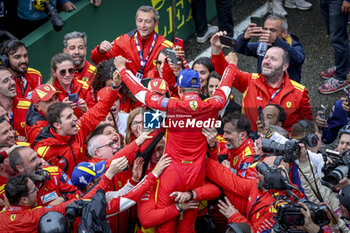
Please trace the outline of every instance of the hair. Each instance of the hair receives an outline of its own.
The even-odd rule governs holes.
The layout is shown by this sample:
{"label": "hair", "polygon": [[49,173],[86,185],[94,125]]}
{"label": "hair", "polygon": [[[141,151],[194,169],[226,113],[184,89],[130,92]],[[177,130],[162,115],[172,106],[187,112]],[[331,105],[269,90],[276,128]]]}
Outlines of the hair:
{"label": "hair", "polygon": [[113,80],[113,74],[116,69],[116,68],[114,65],[114,58],[107,60],[102,62],[98,65],[96,75],[91,84],[92,87],[96,96],[97,92],[98,94],[98,91],[106,86],[106,81],[111,80]]}
{"label": "hair", "polygon": [[[97,135],[103,134],[104,130],[109,126],[114,128],[117,132],[119,135],[121,139],[121,140],[120,144],[122,148],[124,145],[124,140],[123,136],[119,133],[119,130],[116,125],[109,124],[105,123],[107,124],[104,124],[97,126],[93,132],[92,132],[90,136],[91,138]],[[113,114],[112,115],[113,117]]]}
{"label": "hair", "polygon": [[282,22],[282,31],[284,31],[288,30],[288,26],[287,19],[284,17],[280,15],[276,14],[273,13],[273,14],[268,15],[265,21],[269,19],[276,20],[278,20]]}
{"label": "hair", "polygon": [[219,74],[214,70],[215,71],[211,71],[208,78],[208,82],[209,84],[209,80],[212,78],[215,78],[221,81],[222,78],[220,74]]}
{"label": "hair", "polygon": [[[57,69],[57,65],[60,64],[65,61],[69,61],[73,63],[74,63],[74,61],[71,55],[64,53],[59,53],[52,57],[51,62],[51,70],[56,71]],[[54,85],[54,83],[56,79],[56,77],[54,77],[51,73],[51,76],[47,84]]]}
{"label": "hair", "polygon": [[230,123],[237,128],[236,129],[242,132],[247,132],[247,137],[250,133],[251,129],[251,125],[250,121],[246,118],[246,116],[239,113],[231,113],[224,117],[222,121],[224,124],[229,123]]}
{"label": "hair", "polygon": [[[0,53],[3,54],[7,54],[8,56],[13,54],[17,52],[17,50],[21,47],[27,48],[24,43],[18,40],[17,40],[10,39],[3,42],[1,47],[0,49]],[[10,47],[7,46],[11,43],[12,43]]]}
{"label": "hair", "polygon": [[162,54],[166,56],[167,54],[168,48],[166,47],[162,49],[161,49],[157,56],[157,59],[161,53]]}
{"label": "hair", "polygon": [[60,123],[61,123],[61,116],[60,116],[63,110],[64,110],[67,108],[71,108],[69,104],[61,102],[57,102],[49,106],[49,107],[47,111],[46,116],[48,122],[52,127],[55,122]]}
{"label": "hair", "polygon": [[28,183],[29,179],[30,179],[28,175],[23,174],[19,174],[10,178],[7,182],[5,188],[5,194],[11,206],[12,205],[18,205],[20,201],[21,198],[24,197],[28,196],[29,192]]}
{"label": "hair", "polygon": [[282,50],[283,51],[282,56],[282,65],[286,64],[290,62],[290,56],[288,52],[289,51],[287,51],[283,48],[277,46],[273,46],[269,49],[274,48],[278,48]]}
{"label": "hair", "polygon": [[267,104],[265,107],[270,106],[276,107],[279,111],[278,118],[277,120],[282,123],[282,127],[283,126],[286,120],[286,114],[284,109],[281,105],[272,103]]}
{"label": "hair", "polygon": [[137,108],[136,108],[130,112],[127,120],[127,124],[126,133],[125,144],[127,145],[131,143],[132,141],[132,135],[131,128],[131,124],[134,119],[136,115],[141,114],[142,114],[143,110],[143,108],[139,107]]}
{"label": "hair", "polygon": [[6,70],[7,71],[8,71],[6,67],[2,65],[0,67],[0,71]]}
{"label": "hair", "polygon": [[[184,88],[180,87],[182,91],[184,94],[193,92],[198,93],[200,92],[200,88]],[[197,78],[192,78],[191,82],[189,83],[193,84],[193,85],[197,83]]]}
{"label": "hair", "polygon": [[20,152],[26,148],[28,148],[25,146],[20,146],[15,148],[10,152],[9,157],[9,162],[11,167],[14,171],[18,173],[17,167],[15,166],[19,165],[24,166],[24,163]]}
{"label": "hair", "polygon": [[214,66],[210,60],[210,58],[206,57],[201,57],[196,60],[194,62],[192,66],[192,70],[193,68],[196,64],[199,64],[205,66],[209,71],[210,72],[214,71],[214,69],[215,71]]}
{"label": "hair", "polygon": [[64,48],[67,48],[67,44],[68,40],[74,39],[81,38],[84,40],[84,45],[87,46],[87,36],[85,32],[82,32],[75,31],[68,33],[64,36],[63,41]]}
{"label": "hair", "polygon": [[136,21],[137,17],[139,11],[148,12],[153,12],[154,14],[154,22],[157,22],[159,19],[159,15],[158,11],[154,8],[150,6],[142,6],[140,7],[139,7],[136,13],[135,19]]}
{"label": "hair", "polygon": [[[307,136],[310,134],[315,133],[316,131],[315,123],[313,121],[309,120],[301,120],[294,124],[291,129],[291,134],[293,139],[298,139],[302,142],[305,138]],[[303,123],[299,123],[301,122],[305,122],[304,123],[306,126],[305,128],[303,124]]]}
{"label": "hair", "polygon": [[97,139],[101,136],[106,136],[102,134],[97,134],[99,135],[92,136],[89,140],[87,146],[88,154],[93,157],[93,156],[97,155],[95,153],[96,149],[100,146],[97,141]]}
{"label": "hair", "polygon": [[273,130],[273,131],[278,133],[282,135],[283,136],[288,139],[290,138],[289,136],[289,132],[283,128],[279,126],[274,125],[270,125],[271,130]]}
{"label": "hair", "polygon": [[[242,222],[240,223],[232,223],[234,224],[242,231],[240,232],[247,233],[251,233],[251,226],[250,228],[249,224]],[[229,224],[227,229],[225,233],[236,233],[236,231],[230,227],[230,224]]]}

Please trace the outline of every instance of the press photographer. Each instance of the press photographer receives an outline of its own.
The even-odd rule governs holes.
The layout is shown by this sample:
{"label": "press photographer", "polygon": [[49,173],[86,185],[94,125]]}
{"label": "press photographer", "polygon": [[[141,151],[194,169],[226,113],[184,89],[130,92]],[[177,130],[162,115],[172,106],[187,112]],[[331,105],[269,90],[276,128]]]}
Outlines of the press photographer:
{"label": "press photographer", "polygon": [[34,8],[38,11],[45,11],[52,24],[55,31],[60,31],[65,23],[64,22],[61,17],[58,13],[55,6],[55,3],[52,2],[52,0],[34,0],[33,3]]}

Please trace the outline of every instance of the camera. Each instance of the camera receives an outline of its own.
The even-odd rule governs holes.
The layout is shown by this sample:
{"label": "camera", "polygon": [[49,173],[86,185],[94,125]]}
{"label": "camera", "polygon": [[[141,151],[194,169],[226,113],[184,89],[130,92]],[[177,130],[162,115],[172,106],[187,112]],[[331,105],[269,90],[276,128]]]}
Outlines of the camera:
{"label": "camera", "polygon": [[266,153],[272,153],[276,155],[283,155],[283,160],[288,163],[294,162],[294,161],[300,157],[300,152],[299,141],[297,140],[289,140],[285,142],[285,144],[278,143],[273,140],[264,138],[262,140],[262,151]]}
{"label": "camera", "polygon": [[[324,154],[323,153],[325,163],[322,169],[324,175],[321,180],[327,184],[335,185],[338,184],[340,180],[341,180],[345,177],[349,177],[349,172],[350,154],[350,150],[348,150],[342,153],[341,154],[335,151],[327,150],[326,150]],[[327,158],[331,160],[331,162],[327,162]]]}
{"label": "camera", "polygon": [[80,217],[82,214],[82,213],[84,206],[80,204],[73,202],[73,203],[68,205],[65,210],[65,215],[69,222],[74,222],[76,218],[76,217]]}
{"label": "camera", "polygon": [[[277,211],[277,213],[274,217],[279,226],[283,228],[288,228],[292,226],[302,226],[305,224],[304,220],[304,216],[301,212],[302,206],[298,204],[293,204],[288,200],[278,200],[274,203],[274,207]],[[300,201],[305,204],[309,210],[312,219],[315,224],[321,227],[327,225],[330,221],[325,210],[327,209],[327,206],[322,204],[318,205],[312,202],[311,202],[304,199]]]}
{"label": "camera", "polygon": [[52,24],[55,31],[60,31],[65,23],[62,19],[60,15],[58,13],[55,6],[53,4],[51,0],[33,0],[33,5],[36,10],[40,11],[45,10]]}
{"label": "camera", "polygon": [[265,162],[261,161],[256,166],[257,171],[263,175],[264,175],[264,182],[263,187],[269,190],[275,189],[278,190],[288,190],[292,188],[296,188],[291,185],[286,177],[281,174],[285,171],[281,168],[277,168],[268,166]]}

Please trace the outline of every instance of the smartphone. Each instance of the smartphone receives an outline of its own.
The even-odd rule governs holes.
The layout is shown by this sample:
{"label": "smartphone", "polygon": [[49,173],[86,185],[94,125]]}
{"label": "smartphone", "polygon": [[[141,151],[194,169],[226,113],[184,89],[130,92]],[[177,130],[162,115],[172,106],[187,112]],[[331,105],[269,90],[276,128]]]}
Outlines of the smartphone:
{"label": "smartphone", "polygon": [[171,61],[172,63],[176,65],[178,64],[178,60],[174,51],[170,49],[168,49],[167,52],[167,56]]}
{"label": "smartphone", "polygon": [[[175,48],[180,50],[181,51],[185,50],[184,49],[184,43],[182,39],[177,37],[175,37],[174,40],[174,46]],[[179,48],[180,47],[182,48]]]}
{"label": "smartphone", "polygon": [[263,115],[263,111],[261,106],[258,106],[258,109],[259,119],[262,123],[264,127],[265,126],[264,123]]}
{"label": "smartphone", "polygon": [[79,100],[78,93],[72,93],[74,94],[69,94],[68,97],[69,102],[70,101],[77,102]]}
{"label": "smartphone", "polygon": [[219,37],[220,41],[221,44],[224,45],[235,48],[237,47],[237,44],[235,39],[228,36],[222,35],[224,36],[221,36]]}
{"label": "smartphone", "polygon": [[256,17],[252,16],[250,18],[251,23],[255,23],[257,27],[258,26],[263,26],[262,23],[262,19],[260,17]]}
{"label": "smartphone", "polygon": [[323,119],[328,119],[326,118],[327,116],[327,107],[326,107],[322,104],[321,103],[321,108],[322,114],[319,116]]}

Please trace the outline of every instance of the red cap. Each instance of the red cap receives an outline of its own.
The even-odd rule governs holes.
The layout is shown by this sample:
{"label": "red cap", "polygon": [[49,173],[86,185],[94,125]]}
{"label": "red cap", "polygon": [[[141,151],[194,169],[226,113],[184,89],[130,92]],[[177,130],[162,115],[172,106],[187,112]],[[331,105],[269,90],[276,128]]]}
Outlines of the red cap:
{"label": "red cap", "polygon": [[158,78],[153,78],[148,84],[148,89],[160,94],[165,95],[169,90],[167,82],[165,80]]}
{"label": "red cap", "polygon": [[55,94],[59,92],[51,85],[47,84],[43,84],[35,88],[32,94],[32,102],[35,104],[41,101],[47,101],[51,99],[54,95]]}

